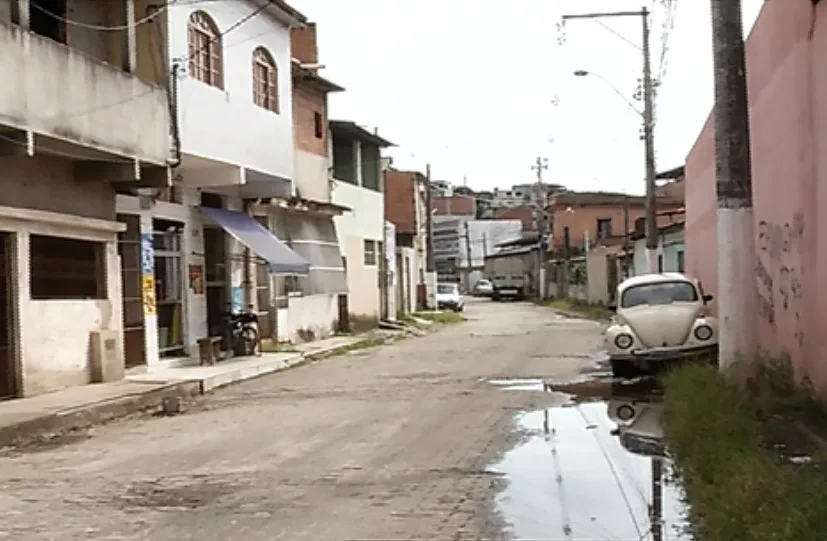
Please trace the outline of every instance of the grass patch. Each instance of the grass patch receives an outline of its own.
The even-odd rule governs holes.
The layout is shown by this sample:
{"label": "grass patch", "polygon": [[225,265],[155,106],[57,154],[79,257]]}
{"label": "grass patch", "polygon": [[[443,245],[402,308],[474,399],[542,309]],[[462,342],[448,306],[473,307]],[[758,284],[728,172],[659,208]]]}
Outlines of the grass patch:
{"label": "grass patch", "polygon": [[[719,375],[716,368],[704,365],[687,365],[679,367],[665,376],[664,430],[691,507],[691,519],[696,538],[705,541],[780,541],[824,538],[827,526],[827,462],[824,451],[797,428],[797,422],[825,418],[824,409],[807,389],[794,385],[789,369],[771,363],[741,389]],[[793,464],[788,457],[806,454],[813,459],[808,465]]]}
{"label": "grass patch", "polygon": [[434,312],[418,312],[413,315],[418,318],[441,324],[456,324],[465,321],[465,318],[459,313],[451,311],[438,311]]}
{"label": "grass patch", "polygon": [[581,316],[590,319],[601,321],[606,321],[610,320],[613,314],[604,305],[596,304],[592,304],[578,300],[555,299],[544,304],[549,307]]}

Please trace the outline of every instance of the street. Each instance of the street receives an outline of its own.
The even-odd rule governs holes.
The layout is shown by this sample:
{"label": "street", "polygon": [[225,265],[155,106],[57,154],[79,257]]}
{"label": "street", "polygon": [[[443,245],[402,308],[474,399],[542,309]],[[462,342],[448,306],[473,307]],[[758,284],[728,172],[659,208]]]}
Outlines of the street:
{"label": "street", "polygon": [[421,337],[325,360],[233,386],[206,396],[179,416],[124,419],[48,448],[5,452],[0,459],[0,538],[33,540],[57,539],[218,541],[444,539],[461,540],[504,539],[503,525],[491,503],[502,488],[499,478],[486,469],[512,447],[518,436],[513,426],[515,415],[549,405],[553,394],[506,392],[486,380],[510,378],[570,378],[592,364],[601,342],[601,326],[595,322],[566,319],[534,304],[470,301],[466,309],[467,322]]}

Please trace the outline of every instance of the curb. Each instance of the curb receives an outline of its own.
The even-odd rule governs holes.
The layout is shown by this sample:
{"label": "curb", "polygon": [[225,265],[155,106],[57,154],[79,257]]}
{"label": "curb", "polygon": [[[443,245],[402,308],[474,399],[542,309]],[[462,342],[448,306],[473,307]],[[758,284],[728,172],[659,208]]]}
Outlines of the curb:
{"label": "curb", "polygon": [[160,408],[164,400],[171,397],[189,398],[200,394],[200,383],[187,381],[175,383],[158,387],[146,392],[135,393],[61,411],[27,420],[11,425],[0,427],[0,447],[18,446],[54,438],[55,436],[101,424],[139,412]]}

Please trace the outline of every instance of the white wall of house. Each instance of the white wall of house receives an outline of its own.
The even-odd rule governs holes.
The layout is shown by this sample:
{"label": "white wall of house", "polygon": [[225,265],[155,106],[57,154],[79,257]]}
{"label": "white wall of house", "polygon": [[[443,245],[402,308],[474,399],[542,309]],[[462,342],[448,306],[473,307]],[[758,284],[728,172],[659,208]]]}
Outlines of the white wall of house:
{"label": "white wall of house", "polygon": [[384,197],[383,193],[335,180],[331,198],[334,203],[348,207],[351,211],[335,218],[338,240],[347,265],[347,280],[349,292],[349,308],[351,313],[358,317],[377,317],[380,305],[378,257],[376,265],[365,265],[364,241],[382,242],[384,231]]}
{"label": "white wall of house", "polygon": [[[223,39],[224,90],[215,88],[187,76],[180,80],[179,107],[182,149],[185,153],[231,164],[235,164],[285,178],[293,178],[293,110],[291,86],[290,32],[286,25],[265,13],[260,13],[229,32]],[[258,9],[258,3],[244,0],[215,0],[210,2],[180,3],[170,5],[168,9],[170,62],[187,56],[187,22],[192,13],[199,10],[209,14],[221,33]],[[279,114],[256,106],[253,99],[252,53],[259,46],[265,47],[273,56],[278,68]]]}
{"label": "white wall of house", "polygon": [[329,161],[327,157],[296,149],[295,156],[294,182],[297,194],[304,198],[319,201],[330,201],[331,191],[329,169]]}
{"label": "white wall of house", "polygon": [[[65,214],[0,206],[0,231],[13,233],[13,262],[17,275],[15,311],[18,319],[17,339],[21,365],[23,394],[29,396],[90,382],[89,344],[91,331],[114,330],[120,342],[122,336],[120,262],[117,250],[117,232],[123,227],[115,222],[74,216]],[[104,244],[104,262],[106,277],[105,298],[80,300],[33,300],[30,296],[30,237],[36,234],[92,241]],[[122,355],[115,362],[123,365]]]}
{"label": "white wall of house", "polygon": [[280,310],[279,329],[279,337],[280,341],[295,343],[326,338],[332,335],[338,318],[338,303],[336,295],[326,294],[305,296],[288,297],[288,309]]}

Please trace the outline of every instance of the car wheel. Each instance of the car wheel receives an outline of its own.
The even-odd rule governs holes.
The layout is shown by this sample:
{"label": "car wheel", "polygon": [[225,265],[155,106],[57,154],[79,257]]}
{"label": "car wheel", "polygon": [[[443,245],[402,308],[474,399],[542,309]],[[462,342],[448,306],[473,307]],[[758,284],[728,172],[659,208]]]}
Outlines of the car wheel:
{"label": "car wheel", "polygon": [[611,362],[612,372],[614,377],[624,379],[631,379],[637,377],[640,371],[638,369],[631,361],[623,359],[612,359]]}

